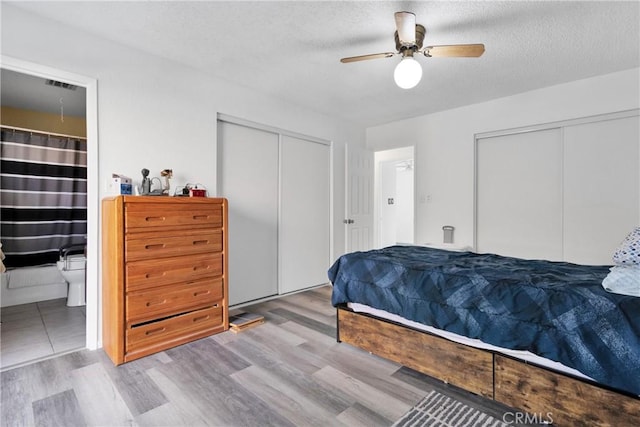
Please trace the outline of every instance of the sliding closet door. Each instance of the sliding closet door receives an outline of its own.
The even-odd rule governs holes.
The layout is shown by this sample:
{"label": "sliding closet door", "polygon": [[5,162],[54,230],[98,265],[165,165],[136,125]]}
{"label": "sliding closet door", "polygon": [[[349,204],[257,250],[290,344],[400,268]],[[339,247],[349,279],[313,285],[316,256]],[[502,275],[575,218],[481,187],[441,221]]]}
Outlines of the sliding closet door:
{"label": "sliding closet door", "polygon": [[278,212],[278,134],[226,122],[218,121],[218,195],[229,199],[229,303],[232,305],[277,294]]}
{"label": "sliding closet door", "polygon": [[477,139],[476,248],[479,252],[488,252],[530,259],[562,260],[562,166],[561,131],[556,129],[538,131]]}
{"label": "sliding closet door", "polygon": [[543,258],[585,264],[607,265],[612,263],[611,257],[614,250],[625,236],[640,223],[640,119],[635,111],[574,120],[554,124],[554,128],[537,131],[477,139],[477,250],[484,252],[491,252],[528,258]]}
{"label": "sliding closet door", "polygon": [[330,260],[330,177],[329,172],[330,146],[323,144],[283,135],[281,141],[281,205],[280,228],[280,293],[287,293],[327,282],[327,271]]}
{"label": "sliding closet door", "polygon": [[640,223],[640,161],[640,119],[636,116],[565,127],[564,133],[564,240],[565,260],[583,264],[610,264],[613,252],[623,238],[636,226]]}

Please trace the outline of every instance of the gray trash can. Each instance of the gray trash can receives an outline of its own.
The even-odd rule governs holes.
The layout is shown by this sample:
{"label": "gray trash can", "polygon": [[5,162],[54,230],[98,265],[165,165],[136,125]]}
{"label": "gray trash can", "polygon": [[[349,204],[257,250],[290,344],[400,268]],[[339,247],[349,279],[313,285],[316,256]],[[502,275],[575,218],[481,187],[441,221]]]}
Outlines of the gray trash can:
{"label": "gray trash can", "polygon": [[454,242],[454,238],[453,235],[454,231],[454,227],[452,226],[444,226],[442,227],[444,236],[443,239],[443,243],[448,243],[450,244]]}

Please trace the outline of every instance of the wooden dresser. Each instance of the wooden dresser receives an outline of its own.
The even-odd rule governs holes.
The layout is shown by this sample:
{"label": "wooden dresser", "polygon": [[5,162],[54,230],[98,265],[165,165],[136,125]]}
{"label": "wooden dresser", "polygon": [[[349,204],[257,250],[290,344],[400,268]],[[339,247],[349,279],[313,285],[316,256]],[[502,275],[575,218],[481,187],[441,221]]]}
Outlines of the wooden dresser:
{"label": "wooden dresser", "polygon": [[186,198],[154,196],[113,196],[102,200],[102,256],[103,348],[116,365],[120,364],[228,329],[227,230],[227,200],[222,198]]}

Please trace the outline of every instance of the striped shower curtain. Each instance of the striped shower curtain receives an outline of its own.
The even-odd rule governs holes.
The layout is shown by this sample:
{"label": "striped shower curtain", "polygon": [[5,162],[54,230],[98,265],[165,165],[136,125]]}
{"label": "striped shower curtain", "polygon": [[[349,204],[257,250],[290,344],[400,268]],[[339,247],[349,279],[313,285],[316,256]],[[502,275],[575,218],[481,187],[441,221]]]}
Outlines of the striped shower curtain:
{"label": "striped shower curtain", "polygon": [[33,266],[52,263],[58,260],[60,248],[67,244],[85,244],[87,225],[86,202],[87,174],[86,151],[86,139],[82,138],[40,133],[33,131],[1,127],[0,180],[1,214],[0,221],[0,237],[5,258],[4,263],[7,267]]}

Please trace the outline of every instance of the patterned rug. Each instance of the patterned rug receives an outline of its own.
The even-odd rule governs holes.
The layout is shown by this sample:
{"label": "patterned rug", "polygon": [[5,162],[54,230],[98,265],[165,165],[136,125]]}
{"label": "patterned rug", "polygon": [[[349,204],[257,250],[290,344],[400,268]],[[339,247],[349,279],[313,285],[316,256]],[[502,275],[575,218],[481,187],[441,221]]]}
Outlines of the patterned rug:
{"label": "patterned rug", "polygon": [[401,418],[393,424],[393,427],[414,427],[431,426],[454,427],[505,427],[509,425],[474,408],[468,406],[454,399],[432,390],[429,394]]}

